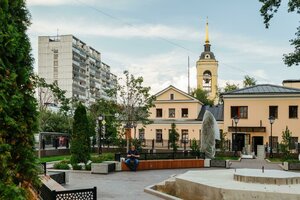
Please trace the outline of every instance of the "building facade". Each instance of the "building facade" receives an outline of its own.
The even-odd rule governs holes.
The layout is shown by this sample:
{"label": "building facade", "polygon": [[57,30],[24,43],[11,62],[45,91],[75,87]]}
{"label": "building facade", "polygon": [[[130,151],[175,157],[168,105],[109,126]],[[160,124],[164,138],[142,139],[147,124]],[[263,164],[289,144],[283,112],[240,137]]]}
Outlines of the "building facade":
{"label": "building facade", "polygon": [[[75,98],[89,105],[94,102],[99,98],[110,99],[105,90],[115,87],[117,83],[117,78],[110,70],[110,66],[101,61],[101,53],[89,46],[85,43],[72,35],[63,35],[54,37],[48,36],[39,36],[38,43],[38,72],[39,76],[45,79],[47,83],[51,83],[56,82],[61,89],[66,91],[66,98]],[[45,102],[49,104],[53,102]]]}
{"label": "building facade", "polygon": [[[282,133],[287,127],[292,133],[292,139],[290,148],[294,149],[299,140],[300,134],[299,105],[300,107],[300,89],[285,87],[276,85],[262,84],[225,93],[222,94],[224,105],[224,125],[223,130],[228,133],[227,136],[232,145],[232,150],[242,151],[244,147],[249,148],[255,153],[257,150],[257,145],[263,145],[270,146],[271,142],[271,131],[272,133],[272,148],[275,152],[279,148],[278,143],[282,142]],[[272,125],[272,132],[269,117],[274,117],[275,119]],[[239,119],[236,125],[233,119],[236,115]]]}
{"label": "building facade", "polygon": [[[153,123],[144,127],[140,124],[137,125],[136,130],[132,130],[132,136],[145,141],[145,145],[149,147],[152,145],[152,141],[154,141],[154,147],[159,148],[168,148],[169,133],[171,129],[171,125],[173,122],[176,126],[176,129],[179,135],[178,147],[189,147],[191,143],[191,140],[196,139],[198,143],[201,136],[202,121],[205,110],[211,109],[212,107],[203,106],[201,102],[188,94],[180,90],[173,86],[169,86],[155,95],[156,99],[154,102],[155,106],[150,109],[151,114],[149,118]],[[216,114],[217,120],[219,128],[223,127],[222,119],[223,119],[222,113]],[[215,111],[210,110],[211,112]]]}

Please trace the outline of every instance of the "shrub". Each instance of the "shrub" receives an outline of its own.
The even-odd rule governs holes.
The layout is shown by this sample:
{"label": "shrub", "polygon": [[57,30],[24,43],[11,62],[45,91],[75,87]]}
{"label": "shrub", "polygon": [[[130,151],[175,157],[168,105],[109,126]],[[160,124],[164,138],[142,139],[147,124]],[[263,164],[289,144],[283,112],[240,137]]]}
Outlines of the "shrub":
{"label": "shrub", "polygon": [[112,153],[104,153],[106,154],[102,154],[91,158],[91,161],[94,163],[100,163],[104,161],[114,161],[114,154]]}
{"label": "shrub", "polygon": [[90,171],[91,171],[91,164],[87,164],[86,166],[85,164],[85,170]]}
{"label": "shrub", "polygon": [[62,162],[56,163],[54,164],[54,168],[57,169],[65,169],[66,170],[70,169],[70,168],[67,162],[63,161],[60,161]]}
{"label": "shrub", "polygon": [[73,170],[82,170],[82,166],[77,164],[73,164],[72,166]]}

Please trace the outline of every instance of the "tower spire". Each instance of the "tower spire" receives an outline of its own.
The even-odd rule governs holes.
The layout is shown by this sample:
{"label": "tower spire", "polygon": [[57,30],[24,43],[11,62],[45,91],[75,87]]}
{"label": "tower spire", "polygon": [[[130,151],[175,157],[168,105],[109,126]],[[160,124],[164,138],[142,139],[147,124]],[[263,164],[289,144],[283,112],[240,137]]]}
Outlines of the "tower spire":
{"label": "tower spire", "polygon": [[209,38],[208,25],[208,16],[206,22],[206,27],[205,31],[206,31],[205,39],[205,43],[208,44],[209,44]]}

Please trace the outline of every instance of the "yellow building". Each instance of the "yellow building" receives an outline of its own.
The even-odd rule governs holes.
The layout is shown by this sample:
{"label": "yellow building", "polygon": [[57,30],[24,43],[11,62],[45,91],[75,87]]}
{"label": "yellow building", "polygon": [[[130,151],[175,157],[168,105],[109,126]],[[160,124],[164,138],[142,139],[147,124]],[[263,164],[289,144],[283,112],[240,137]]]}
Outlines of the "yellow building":
{"label": "yellow building", "polygon": [[[189,147],[191,140],[195,139],[199,142],[201,135],[203,116],[206,110],[211,111],[217,121],[220,131],[226,133],[226,139],[228,139],[228,150],[233,150],[242,151],[244,147],[249,148],[251,152],[257,152],[257,145],[266,145],[270,144],[271,128],[269,117],[272,116],[276,119],[272,125],[273,152],[277,151],[278,145],[281,141],[282,132],[287,126],[292,133],[292,137],[291,149],[295,148],[300,136],[300,122],[299,117],[300,95],[300,89],[296,88],[292,88],[275,85],[263,84],[228,92],[222,94],[223,105],[206,106],[196,99],[188,94],[172,86],[170,86],[156,94],[155,106],[150,109],[151,114],[150,119],[153,123],[144,127],[139,123],[137,127],[137,139],[143,139],[147,147],[152,147],[152,141],[155,148],[168,148],[169,133],[172,123],[176,123],[176,129],[180,136],[179,147]],[[236,115],[239,119],[238,124],[233,123]]]}
{"label": "yellow building", "polygon": [[[272,125],[272,137],[273,139],[272,146],[275,152],[277,149],[277,144],[281,142],[282,130],[283,132],[287,126],[292,133],[293,139],[292,138],[291,148],[295,148],[295,142],[297,142],[300,135],[300,122],[299,118],[300,94],[300,89],[267,84],[263,84],[237,90],[221,94],[224,102],[224,125],[223,130],[228,133],[227,137],[232,143],[232,149],[234,150],[236,144],[237,151],[241,151],[246,145],[250,145],[252,151],[256,152],[257,148],[257,145],[263,145],[270,144],[271,130],[271,125],[269,119],[271,116],[276,119]],[[239,119],[237,124],[235,124],[233,119],[236,115]]]}
{"label": "yellow building", "polygon": [[173,86],[170,86],[156,94],[155,106],[150,109],[151,114],[150,119],[153,123],[144,127],[140,124],[138,124],[137,129],[138,133],[137,135],[139,139],[144,139],[146,147],[152,146],[152,141],[154,138],[154,146],[157,148],[168,148],[169,133],[172,123],[176,123],[176,129],[180,136],[179,146],[183,148],[185,144],[188,148],[192,139],[196,139],[198,142],[200,137],[202,124],[202,120],[205,110],[209,110],[215,115],[219,125],[219,129],[223,127],[223,105],[213,107],[205,106],[198,100],[186,93],[180,90]]}
{"label": "yellow building", "polygon": [[211,46],[209,41],[208,26],[208,21],[206,24],[206,34],[205,39],[204,52],[202,52],[196,64],[197,70],[197,88],[207,91],[209,95],[209,99],[214,100],[217,102],[216,96],[217,92],[218,80],[218,62],[215,58],[214,54],[210,49]]}

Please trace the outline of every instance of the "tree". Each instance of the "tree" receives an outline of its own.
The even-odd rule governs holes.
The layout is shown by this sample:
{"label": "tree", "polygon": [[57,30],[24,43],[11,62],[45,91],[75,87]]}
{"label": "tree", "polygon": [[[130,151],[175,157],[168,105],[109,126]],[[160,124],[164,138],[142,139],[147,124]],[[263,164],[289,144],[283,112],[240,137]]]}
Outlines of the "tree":
{"label": "tree", "polygon": [[280,149],[283,154],[284,159],[286,160],[290,158],[290,153],[289,149],[292,136],[292,131],[291,133],[289,129],[288,128],[287,126],[285,130],[286,131],[282,131],[282,140],[280,144]]}
{"label": "tree", "polygon": [[193,138],[191,146],[192,154],[198,156],[200,152],[200,146],[198,144],[196,139],[194,138]]}
{"label": "tree", "polygon": [[[121,112],[120,107],[116,102],[111,100],[99,99],[98,101],[90,106],[90,123],[94,131],[96,125],[95,123],[97,119],[100,115],[105,117],[105,119],[106,125],[105,123],[107,143],[113,142],[117,142],[115,141],[118,140],[118,129],[120,125],[119,119],[115,117],[115,114]],[[95,134],[91,135],[91,136],[95,135],[96,137],[95,131],[92,132]]]}
{"label": "tree", "polygon": [[37,186],[39,183],[35,152],[34,151],[34,134],[37,129],[36,115],[37,117],[36,102],[33,91],[33,84],[30,78],[33,73],[33,59],[31,55],[31,48],[29,39],[26,33],[27,29],[30,24],[30,19],[28,11],[23,0],[17,0],[11,1],[5,0],[0,2],[0,84],[0,171],[0,193],[1,199],[25,199],[34,198],[29,194],[33,194],[30,189],[31,186]]}
{"label": "tree", "polygon": [[53,82],[52,84],[47,83],[44,78],[42,78],[36,75],[32,75],[32,79],[35,87],[38,89],[39,103],[39,109],[40,111],[45,110],[47,106],[46,103],[59,103],[60,105],[60,110],[66,113],[71,109],[70,107],[71,99],[65,97],[65,95],[66,91],[59,88],[57,82]]}
{"label": "tree", "polygon": [[243,86],[246,87],[252,86],[256,85],[256,81],[257,82],[254,77],[251,77],[247,75],[244,77]]}
{"label": "tree", "polygon": [[78,165],[76,164],[82,162],[86,164],[90,158],[90,154],[91,150],[89,132],[88,121],[86,113],[86,109],[80,102],[75,111],[73,126],[73,131],[71,137],[71,146],[70,150],[71,154],[71,164],[74,166]]}
{"label": "tree", "polygon": [[[155,97],[150,95],[149,90],[150,92],[150,87],[145,87],[141,84],[143,84],[143,78],[139,77],[135,78],[131,73],[130,75],[128,71],[124,71],[123,73],[125,77],[118,80],[117,87],[107,91],[109,96],[116,96],[120,106],[120,119],[125,123],[128,128],[131,128],[133,123],[139,122],[143,125],[150,124],[151,122],[149,119],[150,114],[149,109],[154,106],[153,102]],[[127,149],[129,149],[129,141],[127,141]]]}
{"label": "tree", "polygon": [[72,132],[72,128],[71,125],[72,121],[71,117],[70,117],[65,114],[61,112],[53,112],[49,110],[41,110],[39,113],[39,131],[46,132],[53,132],[70,133]]}
{"label": "tree", "polygon": [[[258,0],[263,4],[260,10],[261,15],[264,19],[264,23],[267,29],[270,25],[269,23],[280,6],[282,0]],[[290,40],[292,46],[296,46],[294,52],[288,54],[284,54],[284,59],[283,57],[284,63],[288,66],[296,65],[298,66],[300,62],[300,26],[297,27],[297,32],[295,33],[296,37],[295,39]],[[288,12],[295,12],[300,15],[300,1],[298,0],[289,0],[288,3]]]}
{"label": "tree", "polygon": [[208,96],[209,96],[208,92],[199,88],[198,88],[194,90],[193,90],[191,94],[193,96],[205,105],[213,105],[214,103],[214,101],[209,99]]}
{"label": "tree", "polygon": [[179,138],[179,134],[176,130],[176,126],[175,123],[172,123],[171,126],[171,130],[169,134],[169,141],[170,145],[173,150],[173,152],[176,152],[178,148],[177,141],[178,143]]}
{"label": "tree", "polygon": [[224,89],[224,92],[228,92],[233,91],[239,89],[239,86],[236,84],[231,84],[228,82],[226,82],[226,85]]}

